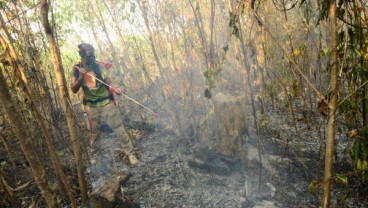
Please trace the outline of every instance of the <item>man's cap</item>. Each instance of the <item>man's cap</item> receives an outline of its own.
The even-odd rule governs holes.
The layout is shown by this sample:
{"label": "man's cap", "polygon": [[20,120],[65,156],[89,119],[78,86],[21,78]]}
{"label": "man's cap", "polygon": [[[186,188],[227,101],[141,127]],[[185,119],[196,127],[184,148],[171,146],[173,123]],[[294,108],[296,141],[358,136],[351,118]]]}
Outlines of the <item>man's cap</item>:
{"label": "man's cap", "polygon": [[78,51],[80,56],[83,57],[94,56],[94,48],[91,44],[85,43],[83,43],[78,45],[79,51]]}

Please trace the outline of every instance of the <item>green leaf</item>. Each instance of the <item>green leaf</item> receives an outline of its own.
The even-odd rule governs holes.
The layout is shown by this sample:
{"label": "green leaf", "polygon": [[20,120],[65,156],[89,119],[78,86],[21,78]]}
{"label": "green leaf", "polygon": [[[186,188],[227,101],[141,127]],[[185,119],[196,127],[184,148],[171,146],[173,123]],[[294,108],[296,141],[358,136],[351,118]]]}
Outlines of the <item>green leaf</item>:
{"label": "green leaf", "polygon": [[368,159],[367,157],[368,155],[368,151],[366,146],[367,145],[363,143],[362,145],[361,143],[361,149],[363,157],[363,159]]}
{"label": "green leaf", "polygon": [[27,111],[28,118],[33,119],[34,118],[32,110],[28,109],[25,109],[26,113]]}
{"label": "green leaf", "polygon": [[0,172],[4,172],[5,171],[9,168],[9,164],[5,161],[1,161],[0,166]]}
{"label": "green leaf", "polygon": [[331,55],[331,51],[327,48],[323,48],[322,50],[321,48],[321,55],[325,57],[329,57]]}
{"label": "green leaf", "polygon": [[344,194],[343,199],[345,201],[351,197],[351,192],[350,191],[346,191],[348,192]]}
{"label": "green leaf", "polygon": [[179,147],[175,149],[175,154],[176,156],[180,156],[181,154],[181,149]]}
{"label": "green leaf", "polygon": [[317,184],[316,180],[313,180],[309,185],[309,191],[314,194],[316,189],[316,182]]}
{"label": "green leaf", "polygon": [[356,162],[357,162],[359,156],[360,142],[355,142],[354,146],[353,147],[353,155],[352,155],[355,163]]}
{"label": "green leaf", "polygon": [[293,93],[294,97],[298,97],[299,95],[299,89],[298,80],[294,79],[296,80],[294,80],[292,86],[293,84]]}
{"label": "green leaf", "polygon": [[356,166],[358,170],[362,170],[362,163],[360,159],[359,157],[356,163]]}
{"label": "green leaf", "polygon": [[4,9],[6,5],[6,1],[2,0],[0,0],[0,9]]}
{"label": "green leaf", "polygon": [[348,184],[347,176],[338,174],[336,174],[336,176],[339,180],[345,184]]}
{"label": "green leaf", "polygon": [[59,156],[63,156],[64,155],[64,151],[56,151],[56,154]]}
{"label": "green leaf", "polygon": [[362,128],[361,133],[362,131],[362,136],[364,137],[368,137],[368,126],[366,126]]}
{"label": "green leaf", "polygon": [[367,160],[363,160],[365,161],[362,161],[362,165],[361,166],[362,170],[367,170],[368,164]]}

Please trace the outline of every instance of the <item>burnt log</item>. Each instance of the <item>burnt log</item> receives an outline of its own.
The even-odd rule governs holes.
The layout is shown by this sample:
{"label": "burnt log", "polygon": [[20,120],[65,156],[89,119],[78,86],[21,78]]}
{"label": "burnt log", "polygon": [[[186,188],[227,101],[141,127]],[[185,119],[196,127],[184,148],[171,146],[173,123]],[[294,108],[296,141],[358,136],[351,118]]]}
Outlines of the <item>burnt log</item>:
{"label": "burnt log", "polygon": [[205,149],[200,149],[194,151],[194,157],[193,159],[188,161],[188,165],[192,168],[196,169],[202,172],[214,174],[221,176],[228,176],[235,172],[237,172],[242,171],[244,167],[243,164],[240,159],[235,159],[231,157],[226,156],[210,150]]}
{"label": "burnt log", "polygon": [[99,187],[94,190],[91,195],[91,203],[93,208],[139,208],[140,206],[126,197],[122,190],[122,185],[130,178],[131,174],[127,172],[118,172],[110,177]]}

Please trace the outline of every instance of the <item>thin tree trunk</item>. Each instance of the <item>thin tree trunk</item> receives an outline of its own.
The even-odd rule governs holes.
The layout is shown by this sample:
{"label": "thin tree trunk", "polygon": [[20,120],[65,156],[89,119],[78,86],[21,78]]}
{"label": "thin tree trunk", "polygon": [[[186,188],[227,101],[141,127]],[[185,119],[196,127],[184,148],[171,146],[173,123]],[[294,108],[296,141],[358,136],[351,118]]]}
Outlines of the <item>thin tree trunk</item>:
{"label": "thin tree trunk", "polygon": [[[103,1],[103,2],[111,17],[114,23],[114,28],[115,28],[120,39],[120,42],[121,40],[124,48],[121,48],[120,52],[121,51],[127,51],[128,45],[130,44],[128,44],[124,41],[124,37],[121,26],[120,25],[119,17],[118,17],[112,13],[112,12],[106,1]],[[132,63],[131,62],[129,57],[127,62],[127,60],[122,62],[120,61],[121,57],[116,60],[116,64],[120,66],[121,65],[124,70],[123,73],[127,73],[129,69],[126,62]],[[126,85],[124,83],[122,84]],[[123,86],[125,87],[127,86]]]}
{"label": "thin tree trunk", "polygon": [[[258,121],[258,117],[256,113],[256,111],[254,99],[254,94],[251,77],[251,67],[248,60],[247,59],[247,50],[245,46],[243,34],[243,30],[241,26],[241,24],[239,24],[239,35],[240,45],[243,56],[243,65],[246,71],[247,80],[248,88],[249,86],[251,104],[252,108],[252,113],[253,117],[254,125],[256,129],[257,145],[259,161],[259,182],[258,191],[260,191],[262,182],[262,158],[261,141],[259,135],[260,131],[259,130]],[[248,44],[250,45],[250,49],[251,51],[254,46],[252,44]]]}
{"label": "thin tree trunk", "polygon": [[2,70],[0,70],[0,101],[4,114],[8,117],[9,122],[12,126],[16,136],[19,141],[22,150],[29,164],[36,182],[40,190],[42,195],[46,202],[49,208],[59,207],[54,191],[50,188],[48,180],[46,176],[46,172],[40,160],[37,155],[38,155],[33,147],[32,142],[33,138],[29,135],[27,131],[27,127],[23,120],[21,116],[14,105],[9,98],[11,96],[6,84]]}
{"label": "thin tree trunk", "polygon": [[215,10],[215,1],[213,0],[211,0],[211,7],[210,24],[210,48],[207,63],[208,66],[207,67],[209,70],[212,69],[212,68],[214,64],[214,36],[214,26]]}
{"label": "thin tree trunk", "polygon": [[[283,3],[284,15],[284,16],[286,23],[286,31],[288,39],[289,46],[293,61],[294,61],[297,65],[298,61],[295,55],[295,51],[293,41],[292,35],[290,29],[288,22],[288,18],[286,10],[285,3]],[[298,92],[300,95],[300,100],[302,105],[303,113],[304,114],[308,112],[305,99],[303,79],[301,75],[299,73],[299,82],[301,82],[296,84],[299,85],[300,85],[300,90],[299,88]],[[310,129],[310,124],[308,119],[306,118],[309,116],[306,116],[305,119],[306,125],[307,123],[307,128]],[[292,66],[292,64],[293,63],[289,62],[290,68],[291,68],[294,75],[296,76],[296,74]],[[299,131],[295,132],[298,133],[298,132]]]}
{"label": "thin tree trunk", "polygon": [[142,14],[145,24],[146,28],[148,32],[149,43],[155,59],[161,77],[165,80],[165,78],[162,65],[157,52],[154,42],[153,38],[153,34],[150,27],[147,11],[147,4],[146,6],[147,1],[143,0],[145,1],[137,1],[140,3],[138,3],[142,12]]}
{"label": "thin tree trunk", "polygon": [[[367,124],[368,117],[367,110],[367,87],[366,85],[364,88],[363,86],[361,98],[362,98],[362,112],[363,126],[366,126]],[[362,51],[362,54],[366,54],[365,39],[366,39],[362,28],[364,27],[364,22],[362,25],[362,20],[359,20],[361,28],[359,30],[359,41],[360,47]],[[365,64],[365,59],[363,55],[361,55],[359,61],[362,69],[366,69]],[[362,80],[367,80],[367,75],[366,71],[362,73]]]}
{"label": "thin tree trunk", "polygon": [[111,39],[108,31],[107,26],[104,21],[102,12],[97,3],[95,4],[96,6],[97,11],[95,11],[91,2],[89,0],[88,2],[90,7],[92,11],[97,18],[100,24],[105,35],[110,46],[110,50],[112,51],[113,62],[115,63],[115,67],[117,68],[118,72],[122,73],[120,67],[118,54],[116,50],[116,48]]}
{"label": "thin tree trunk", "polygon": [[[32,92],[34,92],[34,89],[37,89],[38,94],[33,96],[33,101],[38,101],[36,108],[40,110],[47,121],[48,120],[52,122],[46,123],[48,129],[52,129],[51,136],[52,138],[55,133],[55,127],[52,125],[55,124],[55,117],[53,116],[56,111],[55,106],[52,101],[53,99],[50,92],[48,84],[45,80],[46,80],[45,71],[41,65],[41,58],[40,51],[36,50],[36,46],[35,39],[31,33],[32,29],[30,27],[30,19],[24,16],[20,16],[16,19],[18,19],[19,25],[25,25],[21,29],[22,33],[24,37],[24,42],[26,43],[24,47],[25,52],[24,54],[28,56],[31,61],[31,66],[34,67],[34,73],[32,77],[32,83],[36,87],[32,88]],[[17,12],[15,13],[20,13],[18,10],[18,5],[22,10],[26,10],[27,7],[24,2],[13,2],[14,8]]]}
{"label": "thin tree trunk", "polygon": [[[40,127],[41,132],[46,142],[53,164],[55,171],[60,178],[62,183],[63,183],[71,201],[72,206],[76,208],[76,204],[73,196],[71,190],[70,186],[67,181],[66,177],[64,173],[59,159],[53,146],[50,135],[49,134],[40,112],[37,108],[34,101],[33,97],[30,92],[27,85],[24,82],[18,72],[16,75],[21,86],[35,116],[39,127]],[[12,68],[16,68],[12,60],[16,61],[20,59],[17,56],[15,57],[10,58],[10,54],[6,50],[6,57],[8,57],[8,60]],[[4,41],[0,38],[1,43],[4,48],[8,48]],[[18,64],[21,65],[23,64]]]}
{"label": "thin tree trunk", "polygon": [[201,40],[202,44],[202,53],[204,54],[207,68],[208,72],[210,69],[208,63],[209,63],[208,52],[207,52],[209,47],[208,46],[209,44],[207,43],[206,36],[204,30],[202,18],[199,5],[199,2],[196,0],[196,7],[194,7],[192,0],[189,0],[189,2],[191,6],[191,8],[195,17],[196,25],[198,29],[199,36]]}
{"label": "thin tree trunk", "polygon": [[[147,68],[145,64],[144,56],[143,56],[141,47],[139,46],[135,37],[133,37],[133,41],[135,46],[136,46],[135,51],[139,52],[137,54],[139,59],[138,63],[141,65],[144,77],[147,81],[145,84],[147,85],[148,83],[155,84],[152,79],[152,77],[151,79],[147,70],[146,70]],[[133,31],[133,30],[130,26],[131,32]]]}
{"label": "thin tree trunk", "polygon": [[[14,57],[16,56],[16,51],[12,43],[14,41],[11,41],[11,36],[10,36],[8,31],[4,29],[6,28],[4,26],[5,24],[5,20],[4,22],[3,16],[4,15],[0,14],[1,28],[1,36],[3,40],[6,44],[8,47],[9,52],[13,58]],[[17,72],[18,73],[20,73],[20,75],[23,81],[27,84],[28,82],[26,75],[24,71],[24,67],[21,65],[19,61],[18,61],[14,64],[16,64],[18,69]]]}
{"label": "thin tree trunk", "polygon": [[323,187],[322,208],[330,208],[330,193],[331,187],[333,158],[335,135],[335,125],[337,105],[338,99],[339,83],[337,69],[338,60],[337,51],[337,29],[336,6],[336,0],[330,0],[329,11],[330,25],[331,35],[330,33],[331,39],[330,45],[331,49],[331,70],[330,91],[331,97],[329,103],[329,114],[327,126],[327,137],[325,155],[325,165],[324,174]]}
{"label": "thin tree trunk", "polygon": [[81,192],[82,204],[86,206],[87,198],[87,194],[85,177],[84,172],[84,167],[82,159],[81,154],[80,144],[78,139],[76,126],[76,122],[73,116],[73,111],[70,100],[69,94],[66,86],[66,82],[64,72],[61,61],[60,53],[57,46],[48,18],[48,12],[49,6],[47,0],[40,0],[41,8],[40,13],[42,22],[50,48],[51,56],[53,63],[54,67],[54,71],[59,88],[59,93],[62,104],[63,109],[66,115],[67,122],[70,133],[70,137],[73,148],[74,156],[76,161],[78,176],[78,180]]}

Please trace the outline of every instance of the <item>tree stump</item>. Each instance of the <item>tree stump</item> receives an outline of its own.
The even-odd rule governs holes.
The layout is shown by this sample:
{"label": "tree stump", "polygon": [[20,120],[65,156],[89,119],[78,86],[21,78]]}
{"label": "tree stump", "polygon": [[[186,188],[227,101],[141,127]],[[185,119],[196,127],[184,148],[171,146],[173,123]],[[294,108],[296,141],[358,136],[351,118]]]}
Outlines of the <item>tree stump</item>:
{"label": "tree stump", "polygon": [[109,178],[99,187],[95,189],[91,196],[91,203],[93,208],[139,208],[139,204],[133,202],[126,198],[122,190],[121,185],[127,181],[130,177],[130,173],[124,172],[118,172]]}
{"label": "tree stump", "polygon": [[246,114],[246,99],[243,97],[235,97],[227,96],[221,93],[217,93],[212,99],[214,104],[214,115],[218,138],[219,136],[218,146],[221,153],[228,156],[246,161],[246,153],[244,145],[243,136],[248,136],[248,132]]}

